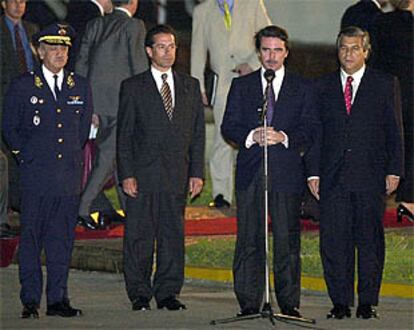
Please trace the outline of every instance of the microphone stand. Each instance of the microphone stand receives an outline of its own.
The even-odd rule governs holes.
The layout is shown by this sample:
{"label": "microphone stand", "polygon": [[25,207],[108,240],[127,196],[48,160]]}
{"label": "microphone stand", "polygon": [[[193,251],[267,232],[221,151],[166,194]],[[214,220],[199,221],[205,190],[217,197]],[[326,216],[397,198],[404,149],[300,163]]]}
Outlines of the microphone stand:
{"label": "microphone stand", "polygon": [[[264,219],[265,227],[264,225],[265,235],[265,297],[262,309],[259,313],[222,319],[213,320],[209,323],[212,325],[229,323],[260,318],[267,318],[271,322],[273,326],[276,326],[275,320],[289,323],[293,321],[311,324],[315,324],[316,320],[301,317],[300,318],[282,314],[274,314],[271,304],[270,297],[270,289],[269,244],[268,222],[269,208],[268,165],[268,143],[266,131],[268,126],[266,118],[268,107],[268,102],[267,98],[268,92],[274,77],[274,75],[270,79],[266,78],[267,84],[265,91],[263,103],[260,115],[259,125],[262,125],[264,129],[264,140],[263,153],[264,157],[263,166],[264,200],[265,206]],[[298,326],[315,329],[313,327],[309,327],[293,323]]]}

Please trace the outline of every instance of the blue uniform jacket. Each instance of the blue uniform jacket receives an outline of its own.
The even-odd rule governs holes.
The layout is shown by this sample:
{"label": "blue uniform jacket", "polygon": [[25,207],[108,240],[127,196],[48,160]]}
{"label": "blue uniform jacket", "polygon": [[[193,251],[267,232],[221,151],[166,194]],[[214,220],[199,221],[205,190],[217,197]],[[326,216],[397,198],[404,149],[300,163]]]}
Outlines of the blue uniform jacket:
{"label": "blue uniform jacket", "polygon": [[82,149],[88,137],[93,107],[90,87],[86,79],[73,73],[65,71],[59,100],[55,101],[54,97],[44,77],[40,68],[32,72],[26,73],[13,80],[5,96],[2,125],[4,139],[19,163],[21,179],[21,190],[32,191],[37,194],[52,194],[56,196],[74,195],[80,194],[83,159]]}

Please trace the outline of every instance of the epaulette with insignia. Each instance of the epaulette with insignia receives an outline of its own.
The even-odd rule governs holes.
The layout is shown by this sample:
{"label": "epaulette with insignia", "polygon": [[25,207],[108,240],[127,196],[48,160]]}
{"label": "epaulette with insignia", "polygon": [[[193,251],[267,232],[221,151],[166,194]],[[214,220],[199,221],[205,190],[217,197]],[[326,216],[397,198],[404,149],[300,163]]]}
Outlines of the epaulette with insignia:
{"label": "epaulette with insignia", "polygon": [[34,83],[37,88],[41,88],[43,87],[43,83],[40,77],[36,75],[35,75],[34,79]]}
{"label": "epaulette with insignia", "polygon": [[73,72],[72,72],[68,75],[67,80],[67,84],[69,88],[71,88],[75,87],[75,82],[73,78]]}

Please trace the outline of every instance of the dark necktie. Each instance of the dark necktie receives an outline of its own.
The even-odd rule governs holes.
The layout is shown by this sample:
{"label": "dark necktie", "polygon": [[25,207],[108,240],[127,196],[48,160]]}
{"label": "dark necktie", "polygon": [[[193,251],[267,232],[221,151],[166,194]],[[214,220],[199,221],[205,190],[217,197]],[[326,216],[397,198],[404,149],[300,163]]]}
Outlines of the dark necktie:
{"label": "dark necktie", "polygon": [[19,31],[19,26],[16,24],[14,27],[15,38],[16,50],[17,55],[19,72],[23,73],[27,71],[27,65],[25,55],[25,53]]}
{"label": "dark necktie", "polygon": [[165,109],[165,110],[170,121],[172,120],[173,114],[172,97],[170,88],[167,81],[167,74],[163,73],[161,77],[163,82],[162,86],[160,91],[163,102]]}
{"label": "dark necktie", "polygon": [[58,101],[60,94],[60,90],[58,86],[58,75],[54,74],[56,75],[53,75],[54,81],[54,89],[55,97],[56,101]]}
{"label": "dark necktie", "polygon": [[270,83],[269,87],[267,91],[267,110],[266,117],[268,126],[269,125],[271,124],[274,112],[275,104],[275,95],[273,87],[273,83]]}
{"label": "dark necktie", "polygon": [[352,100],[353,90],[352,86],[353,78],[352,76],[348,76],[346,82],[344,94],[345,102],[347,113],[349,116],[351,112]]}

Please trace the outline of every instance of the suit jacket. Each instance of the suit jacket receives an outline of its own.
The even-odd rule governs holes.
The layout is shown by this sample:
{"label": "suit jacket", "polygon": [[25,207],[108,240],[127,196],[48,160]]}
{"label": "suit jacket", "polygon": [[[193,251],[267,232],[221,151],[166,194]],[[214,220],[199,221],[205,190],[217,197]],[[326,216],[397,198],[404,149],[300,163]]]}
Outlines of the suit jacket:
{"label": "suit jacket", "polygon": [[[8,28],[5,21],[5,17],[4,15],[0,17],[0,86],[0,114],[3,106],[3,98],[12,79],[16,77],[20,74],[18,68],[18,61],[16,53],[13,44],[12,37]],[[34,24],[23,20],[22,22],[28,38],[30,42],[33,35],[38,31],[38,27]],[[36,58],[35,54],[33,52],[33,56],[34,64]]]}
{"label": "suit jacket", "polygon": [[168,192],[180,194],[187,191],[188,177],[196,177],[203,178],[205,137],[204,115],[198,80],[174,71],[175,99],[175,104],[173,120],[169,121],[159,92],[150,70],[141,74],[126,80],[122,83],[120,95],[120,107],[118,115],[117,146],[117,155],[118,173],[120,181],[132,177],[137,179],[139,192]]}
{"label": "suit jacket", "polygon": [[3,133],[6,143],[16,156],[19,163],[21,189],[38,194],[46,194],[59,196],[66,195],[75,195],[80,193],[83,156],[82,149],[88,137],[92,112],[91,90],[85,78],[66,71],[65,70],[61,93],[58,101],[56,101],[40,69],[36,69],[13,80],[5,97],[3,120]]}
{"label": "suit jacket", "polygon": [[361,81],[351,109],[351,115],[347,115],[346,110],[343,91],[339,72],[335,72],[322,77],[317,83],[317,102],[323,134],[321,140],[317,143],[319,156],[316,152],[314,159],[319,164],[314,168],[319,168],[319,173],[311,173],[320,176],[321,182],[321,194],[328,194],[339,188],[351,191],[385,191],[385,176],[389,174],[403,175],[401,129],[399,125],[398,116],[394,108],[394,78],[367,67]]}
{"label": "suit jacket", "polygon": [[[317,129],[317,119],[312,107],[312,93],[310,87],[303,78],[286,71],[282,86],[278,96],[271,125],[277,130],[282,130],[287,134],[289,141],[289,147],[285,148],[281,143],[268,148],[268,161],[270,182],[274,191],[283,192],[301,192],[305,185],[305,167],[303,159],[303,154],[311,144]],[[262,170],[263,158],[263,148],[256,144],[247,149],[245,145],[248,134],[259,125],[259,115],[258,110],[261,106],[264,93],[260,76],[261,69],[248,75],[233,80],[227,101],[226,109],[221,129],[223,137],[238,145],[239,149],[236,170],[236,190],[246,190],[257,172]]]}
{"label": "suit jacket", "polygon": [[86,27],[87,23],[93,19],[102,16],[101,12],[99,8],[96,4],[89,0],[85,1],[73,0],[68,3],[66,21],[75,29],[76,33],[75,37],[72,43],[72,47],[70,48],[69,57],[68,63],[66,67],[70,70],[74,70],[76,62],[76,58],[80,48],[80,43]]}
{"label": "suit jacket", "polygon": [[234,0],[231,31],[227,31],[225,27],[223,17],[220,11],[216,0],[207,0],[194,8],[193,17],[191,52],[191,75],[197,78],[200,82],[201,90],[205,91],[204,78],[204,70],[208,54],[211,69],[218,75],[218,83],[215,107],[224,108],[227,95],[232,79],[239,75],[231,71],[237,66],[242,63],[248,63],[255,71],[260,65],[255,50],[253,39],[255,33],[262,28],[270,24],[266,9],[262,0]]}
{"label": "suit jacket", "polygon": [[371,0],[360,0],[359,2],[349,7],[345,12],[342,18],[341,23],[341,29],[350,26],[357,26],[369,32],[371,32],[375,19],[382,14],[381,9]]}
{"label": "suit jacket", "polygon": [[76,63],[76,72],[81,75],[88,78],[91,84],[94,101],[94,109],[96,114],[116,118],[118,109],[119,93],[121,82],[125,79],[144,71],[148,66],[147,57],[144,48],[144,41],[146,32],[143,21],[134,18],[130,18],[127,14],[119,10],[115,10],[112,14],[97,18],[93,20],[88,24],[82,39],[80,50]]}

